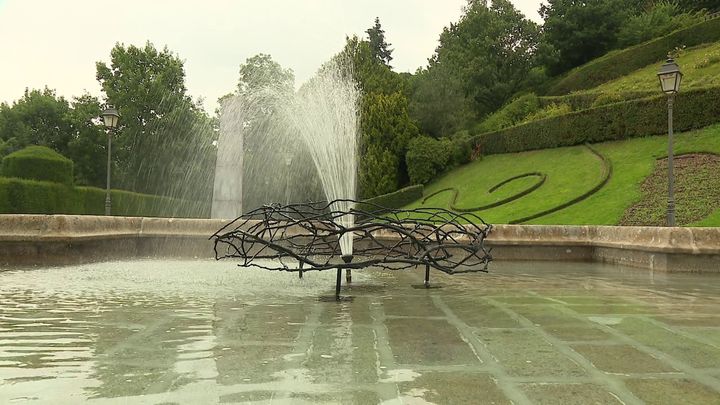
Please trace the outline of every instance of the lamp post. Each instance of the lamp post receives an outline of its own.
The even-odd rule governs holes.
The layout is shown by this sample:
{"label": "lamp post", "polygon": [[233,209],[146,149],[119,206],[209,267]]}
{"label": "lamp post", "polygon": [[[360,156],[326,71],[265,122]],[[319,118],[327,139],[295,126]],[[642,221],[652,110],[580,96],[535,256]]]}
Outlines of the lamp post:
{"label": "lamp post", "polygon": [[668,145],[668,195],[667,218],[667,226],[674,227],[675,225],[674,177],[673,130],[673,111],[674,99],[679,90],[683,75],[673,58],[669,57],[666,62],[662,65],[657,75],[660,81],[662,91],[668,95],[668,132],[669,136]]}
{"label": "lamp post", "polygon": [[108,155],[107,160],[107,179],[106,188],[105,211],[105,215],[111,215],[111,201],[110,190],[111,168],[111,146],[112,132],[117,126],[120,116],[117,110],[113,106],[109,105],[102,113],[103,122],[106,128],[108,128],[108,144],[107,151]]}

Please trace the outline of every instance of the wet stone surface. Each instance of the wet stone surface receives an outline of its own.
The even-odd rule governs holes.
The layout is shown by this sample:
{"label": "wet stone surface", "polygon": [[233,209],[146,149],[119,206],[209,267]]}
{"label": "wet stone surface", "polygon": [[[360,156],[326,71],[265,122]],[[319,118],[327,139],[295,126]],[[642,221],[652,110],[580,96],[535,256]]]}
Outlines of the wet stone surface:
{"label": "wet stone surface", "polygon": [[651,275],[644,271],[592,264],[494,263],[489,274],[450,276],[433,273],[430,281],[443,287],[427,290],[412,287],[422,283],[423,270],[400,272],[354,271],[352,286],[343,288],[343,294],[353,299],[338,302],[319,299],[333,294],[335,272],[306,272],[305,277],[238,268],[231,262],[146,260],[43,269],[0,269],[0,403],[267,404],[429,404],[563,404],[720,403],[720,283],[714,278],[685,275]]}

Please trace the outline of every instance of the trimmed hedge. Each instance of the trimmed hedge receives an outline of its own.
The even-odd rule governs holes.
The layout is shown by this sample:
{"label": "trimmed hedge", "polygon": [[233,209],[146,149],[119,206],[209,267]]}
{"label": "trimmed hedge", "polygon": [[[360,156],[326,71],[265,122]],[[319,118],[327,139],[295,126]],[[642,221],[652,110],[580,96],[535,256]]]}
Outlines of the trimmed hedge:
{"label": "trimmed hedge", "polygon": [[592,88],[609,81],[628,74],[647,65],[661,61],[666,57],[667,53],[677,47],[685,46],[690,47],[706,43],[720,41],[720,18],[714,18],[699,23],[684,29],[678,30],[665,36],[619,51],[614,52],[574,69],[569,72],[547,91],[549,95],[561,95],[580,90]]}
{"label": "trimmed hedge", "polygon": [[5,156],[2,160],[2,168],[1,172],[4,177],[12,177],[33,180],[46,181],[71,185],[73,181],[73,162],[69,159],[49,148],[42,146],[30,146]]}
{"label": "trimmed hedge", "polygon": [[[474,144],[485,154],[511,153],[530,150],[552,148],[662,134],[667,132],[667,97],[663,95],[654,97],[627,101],[584,110],[531,122],[502,130],[478,135],[473,140]],[[720,121],[720,87],[688,90],[677,95],[674,110],[674,130],[685,131],[704,127]]]}
{"label": "trimmed hedge", "polygon": [[531,172],[512,177],[501,182],[490,188],[487,192],[491,193],[506,184],[520,178],[529,177],[539,177],[539,180],[534,184],[519,192],[498,201],[479,206],[469,207],[460,207],[456,205],[459,194],[459,190],[456,188],[445,188],[437,191],[426,196],[421,200],[421,204],[424,204],[430,198],[444,192],[452,192],[452,194],[449,206],[453,211],[460,212],[472,212],[485,210],[503,205],[518,199],[534,191],[543,185],[547,177],[545,174],[538,172]]}
{"label": "trimmed hedge", "polygon": [[394,192],[382,195],[366,200],[359,204],[358,209],[370,211],[376,211],[376,207],[372,205],[363,205],[363,203],[368,203],[390,209],[398,209],[422,198],[424,189],[423,185],[415,185],[403,188]]}
{"label": "trimmed hedge", "polygon": [[[92,187],[73,187],[63,184],[53,182],[0,177],[0,213],[23,214],[81,214],[104,215],[105,190]],[[205,218],[209,217],[209,205],[159,196],[142,194],[119,190],[111,190],[112,208],[113,215],[124,216],[147,216]]]}
{"label": "trimmed hedge", "polygon": [[[651,92],[631,91],[633,92],[609,93],[600,93],[596,92],[580,93],[573,93],[562,96],[548,96],[538,97],[540,108],[545,108],[553,104],[569,104],[574,111],[588,109],[597,106],[598,100],[609,97],[613,97],[617,98],[616,102],[626,101],[636,99],[656,96],[658,92]],[[610,104],[608,103],[600,103],[603,104]]]}
{"label": "trimmed hedge", "polygon": [[613,170],[612,165],[609,159],[591,146],[589,145],[585,145],[589,150],[602,161],[604,173],[602,178],[592,189],[569,201],[567,201],[549,209],[527,216],[509,221],[508,224],[521,224],[531,220],[545,216],[559,211],[586,199],[596,193],[606,185],[612,176]]}

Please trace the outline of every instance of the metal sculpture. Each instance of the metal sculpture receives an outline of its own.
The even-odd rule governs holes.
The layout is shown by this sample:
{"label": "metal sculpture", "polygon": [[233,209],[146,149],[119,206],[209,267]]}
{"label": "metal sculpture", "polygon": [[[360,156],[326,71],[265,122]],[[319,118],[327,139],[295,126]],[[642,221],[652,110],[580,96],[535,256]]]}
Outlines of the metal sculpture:
{"label": "metal sculpture", "polygon": [[[253,266],[269,270],[298,272],[301,279],[305,271],[337,269],[335,296],[339,300],[342,269],[346,269],[347,282],[351,282],[351,270],[372,267],[396,270],[425,265],[424,287],[430,288],[430,268],[449,274],[485,272],[492,258],[488,249],[484,248],[484,240],[493,227],[472,213],[458,213],[439,208],[389,209],[371,203],[348,200],[336,200],[328,203],[272,204],[253,210],[232,221],[212,235],[216,259],[237,258],[242,260],[240,266]],[[355,206],[349,210],[339,210],[337,206]],[[344,244],[346,252],[340,247]],[[350,245],[347,238],[352,238]]]}

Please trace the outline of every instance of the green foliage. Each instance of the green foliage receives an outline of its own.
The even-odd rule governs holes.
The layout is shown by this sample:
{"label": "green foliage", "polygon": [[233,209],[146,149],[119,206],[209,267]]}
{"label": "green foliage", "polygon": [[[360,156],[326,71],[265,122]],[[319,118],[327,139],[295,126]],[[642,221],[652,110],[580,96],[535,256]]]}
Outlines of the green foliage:
{"label": "green foliage", "polygon": [[8,177],[46,181],[71,185],[73,181],[73,162],[49,148],[42,146],[30,146],[5,156],[2,160],[2,169],[0,172],[3,176]]}
{"label": "green foliage", "polygon": [[436,175],[447,167],[452,151],[451,141],[445,139],[439,140],[426,136],[420,136],[411,140],[409,146],[406,159],[410,180],[412,184],[423,184],[428,182],[433,179]]}
{"label": "green foliage", "polygon": [[711,12],[715,12],[720,11],[720,0],[678,0],[678,3],[682,9],[690,11],[697,10],[706,10]]}
{"label": "green foliage", "polygon": [[541,4],[540,13],[544,20],[543,31],[543,38],[545,62],[551,74],[556,75],[576,66],[581,65],[607,52],[615,46],[617,31],[639,3],[634,0],[548,0],[547,4]]}
{"label": "green foliage", "polygon": [[690,47],[705,43],[720,41],[720,18],[714,18],[645,43],[606,55],[576,69],[570,72],[562,79],[549,89],[548,93],[554,95],[560,95],[575,91],[592,88],[609,81],[629,74],[636,70],[662,61],[670,50],[683,45]]}
{"label": "green foliage", "polygon": [[562,115],[572,112],[572,108],[569,104],[565,103],[552,103],[544,107],[529,115],[525,118],[524,122],[529,122]]}
{"label": "green foliage", "polygon": [[519,97],[510,102],[501,109],[492,114],[474,128],[476,133],[482,133],[495,131],[513,126],[525,121],[527,117],[536,112],[541,108],[539,99],[535,94],[531,93]]}
{"label": "green foliage", "polygon": [[456,167],[467,163],[471,160],[472,150],[472,137],[469,131],[465,130],[455,133],[450,139],[450,153],[447,168]]}
{"label": "green foliage", "polygon": [[418,135],[418,129],[408,114],[408,101],[406,95],[406,80],[373,55],[370,43],[354,37],[347,39],[346,46],[338,57],[352,61],[354,76],[363,92],[363,97],[361,109],[359,153],[359,195],[366,199],[394,191],[407,182],[408,176],[404,162],[409,140]]}
{"label": "green foliage", "polygon": [[282,91],[290,93],[294,91],[294,72],[290,69],[284,69],[280,64],[273,60],[270,55],[262,53],[246,59],[245,63],[240,65],[239,73],[238,92],[240,95],[252,92],[258,89],[267,88],[276,88]]}
{"label": "green foliage", "polygon": [[706,12],[684,12],[676,1],[661,0],[652,5],[649,9],[637,15],[629,17],[620,28],[618,35],[618,44],[622,47],[626,47],[640,43],[664,35],[681,28],[687,27],[702,21],[706,17]]}
{"label": "green foliage", "polygon": [[391,94],[396,92],[407,93],[406,84],[405,80],[398,74],[394,72],[386,65],[378,60],[375,56],[369,42],[360,39],[356,36],[347,38],[345,47],[337,57],[352,61],[353,68],[353,74],[356,81],[364,94],[375,93]]}
{"label": "green foliage", "polygon": [[62,97],[58,97],[53,90],[46,88],[42,90],[26,90],[22,97],[11,105],[0,104],[0,157],[30,145],[39,145],[46,146],[75,161],[75,181],[79,184],[101,185],[104,181],[105,170],[104,165],[105,159],[104,134],[101,128],[93,123],[91,119],[99,117],[99,104],[96,98],[86,94],[75,99],[70,103]]}
{"label": "green foliage", "polygon": [[2,213],[10,213],[14,214],[27,213],[46,214],[55,213],[80,214],[84,213],[81,201],[72,187],[61,183],[0,177],[0,207]]}
{"label": "green foliage", "polygon": [[109,103],[114,105],[121,113],[120,126],[113,134],[113,183],[123,188],[139,192],[198,199],[211,194],[215,151],[212,143],[216,136],[209,118],[187,94],[185,83],[185,74],[182,60],[166,48],[159,51],[149,42],[143,47],[116,45],[111,52],[111,61],[109,66],[102,62],[96,63],[97,77]]}
{"label": "green foliage", "polygon": [[528,74],[533,66],[533,58],[539,35],[539,29],[536,24],[528,20],[506,0],[493,0],[488,8],[484,1],[470,1],[459,21],[444,29],[440,37],[440,43],[426,70],[420,72],[413,85],[412,106],[413,115],[420,123],[423,131],[436,137],[450,134],[469,126],[471,122],[496,110],[527,84]]}
{"label": "green foliage", "polygon": [[[618,97],[623,101],[649,97],[657,96],[658,91],[624,91],[620,92],[614,91],[601,92],[593,90],[592,92],[577,92],[562,96],[551,96],[539,97],[540,107],[545,108],[553,104],[566,104],[570,105],[572,111],[576,111],[591,108],[596,105],[597,100],[601,98],[605,100],[612,100]],[[602,105],[607,104],[601,100]]]}
{"label": "green foliage", "polygon": [[465,127],[475,120],[476,115],[473,111],[470,104],[465,95],[464,84],[457,73],[452,71],[446,64],[436,65],[431,68],[419,71],[412,80],[412,94],[409,108],[411,116],[419,125],[423,132],[437,138],[447,134],[453,133]]}
{"label": "green foliage", "polygon": [[593,102],[591,106],[593,108],[624,101],[623,96],[618,93],[611,92],[607,93],[601,93]]}
{"label": "green foliage", "polygon": [[[475,138],[475,143],[479,144],[485,154],[504,153],[573,145],[662,134],[667,130],[667,98],[663,95],[611,104],[602,107],[574,112],[524,124],[498,131],[480,135]],[[703,127],[720,121],[720,88],[697,89],[679,93],[676,98],[674,128],[679,132]]]}
{"label": "green foliage", "polygon": [[[19,214],[81,214],[104,215],[105,190],[92,187],[71,187],[67,185],[53,182],[0,177],[0,213]],[[209,217],[209,205],[190,201],[186,201],[151,195],[146,195],[118,190],[111,190],[113,215],[128,216],[197,217]]]}
{"label": "green foliage", "polygon": [[365,96],[362,103],[361,137],[360,144],[360,179],[361,195],[371,197],[397,190],[401,185],[407,181],[407,174],[403,161],[410,140],[418,135],[418,129],[413,123],[408,114],[407,100],[403,94],[397,92],[392,94],[370,93]]}
{"label": "green foliage", "polygon": [[[683,49],[677,53],[675,60],[679,65],[684,74],[681,91],[685,91],[689,89],[720,86],[720,41],[714,43],[700,45],[696,47]],[[610,92],[619,93],[624,95],[631,92],[644,92],[657,94],[660,88],[657,74],[661,61],[644,67],[617,79],[603,84],[587,91],[595,93],[605,93]]]}
{"label": "green foliage", "polygon": [[392,54],[393,50],[388,47],[392,44],[388,44],[385,40],[385,32],[382,28],[380,22],[379,17],[376,17],[374,25],[366,31],[370,47],[374,57],[380,62],[390,67],[390,63],[392,60]]}
{"label": "green foliage", "polygon": [[[390,193],[381,195],[364,201],[362,202],[378,205],[384,208],[395,209],[399,209],[423,197],[423,185],[412,185]],[[372,211],[376,210],[376,207],[369,205],[363,205],[361,202],[358,208],[361,209]]]}

